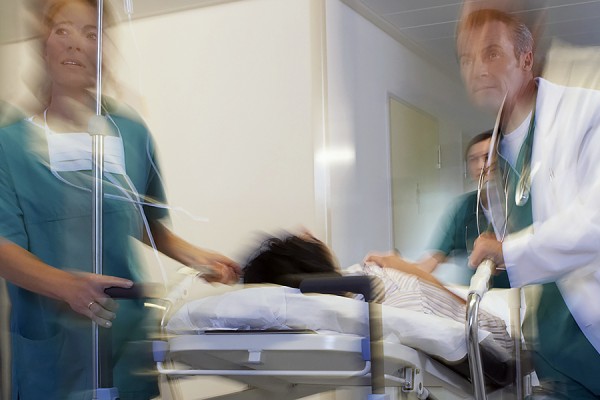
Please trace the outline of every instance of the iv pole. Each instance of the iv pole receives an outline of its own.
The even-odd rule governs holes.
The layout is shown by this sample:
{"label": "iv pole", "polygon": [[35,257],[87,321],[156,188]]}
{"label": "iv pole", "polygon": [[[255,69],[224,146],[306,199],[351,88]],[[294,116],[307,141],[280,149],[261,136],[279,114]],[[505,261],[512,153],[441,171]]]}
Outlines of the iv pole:
{"label": "iv pole", "polygon": [[[106,129],[105,119],[102,115],[101,105],[102,95],[102,63],[103,15],[103,0],[97,0],[97,59],[96,82],[96,115],[89,120],[89,132],[92,136],[92,173],[93,177],[92,194],[92,209],[93,273],[101,275],[103,272],[103,199],[104,191],[103,184],[104,162],[104,136]],[[106,329],[100,331],[96,323],[92,321],[92,383],[93,387],[92,400],[119,400],[118,389],[112,386],[112,368],[110,368],[111,350],[110,346],[111,340],[110,331]],[[111,373],[102,373],[107,370]]]}

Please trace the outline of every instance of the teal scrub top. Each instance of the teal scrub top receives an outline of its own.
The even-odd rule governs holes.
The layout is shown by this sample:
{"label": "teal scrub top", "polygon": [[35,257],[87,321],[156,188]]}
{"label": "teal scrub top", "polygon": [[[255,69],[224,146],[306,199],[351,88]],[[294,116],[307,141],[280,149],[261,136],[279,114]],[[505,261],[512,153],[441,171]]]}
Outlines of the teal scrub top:
{"label": "teal scrub top", "polygon": [[[80,188],[91,188],[91,171],[58,172],[63,179],[79,188],[61,182],[49,169],[47,142],[44,130],[25,119],[0,130],[0,237],[16,244],[29,251],[46,263],[59,269],[92,272],[91,192]],[[39,400],[90,399],[92,385],[91,322],[73,311],[64,303],[9,285],[9,292],[12,305],[10,328],[12,345],[12,400]],[[114,380],[122,399],[149,399],[157,394],[156,378],[147,372],[153,368],[150,354],[145,341],[149,322],[141,300],[122,301],[112,329]],[[104,228],[103,242],[104,274],[142,281],[138,260],[130,243],[131,238],[141,240],[144,230],[139,208],[129,202],[105,197],[103,222]],[[111,115],[123,138],[127,174],[139,194],[165,203],[165,196],[157,169],[153,145],[146,127],[138,121],[117,115]],[[149,220],[157,220],[168,216],[164,209],[144,206],[144,213]],[[105,182],[105,193],[123,197],[122,192],[111,183]],[[122,176],[115,175],[124,188],[128,187]]]}
{"label": "teal scrub top", "polygon": [[[458,197],[447,211],[440,223],[429,248],[446,256],[455,255],[467,255],[468,250],[472,249],[475,240],[479,235],[479,231],[483,232],[488,230],[488,223],[481,208],[479,210],[479,224],[477,220],[477,208],[478,206],[477,191],[473,191]],[[497,275],[493,277],[492,286],[498,288],[506,288],[510,287],[507,276],[504,270]],[[473,275],[476,270],[469,268],[465,264],[465,271],[469,272],[469,277]]]}
{"label": "teal scrub top", "polygon": [[[462,252],[466,253],[467,249],[471,249],[475,240],[478,236],[478,227],[476,215],[477,205],[477,192],[473,191],[458,197],[447,211],[443,219],[439,225],[430,248],[439,252],[447,256],[454,252]],[[486,223],[482,228],[484,231],[487,227]]]}
{"label": "teal scrub top", "polygon": [[12,124],[16,122],[25,117],[18,108],[4,101],[0,100],[0,127],[4,127]]}
{"label": "teal scrub top", "polygon": [[[541,295],[538,308],[534,310],[528,308],[523,325],[523,334],[528,345],[532,352],[534,367],[543,387],[553,393],[551,398],[564,399],[597,399],[600,395],[600,356],[589,342],[572,316],[556,284],[552,282],[541,285]],[[499,172],[503,175],[495,177],[507,183],[508,218],[507,225],[507,234],[517,232],[528,227],[533,223],[531,195],[523,206],[516,206],[515,193],[522,166],[530,158],[534,133],[531,129],[519,153],[515,168],[511,167],[507,161],[501,158]],[[535,323],[535,330],[530,329]]]}

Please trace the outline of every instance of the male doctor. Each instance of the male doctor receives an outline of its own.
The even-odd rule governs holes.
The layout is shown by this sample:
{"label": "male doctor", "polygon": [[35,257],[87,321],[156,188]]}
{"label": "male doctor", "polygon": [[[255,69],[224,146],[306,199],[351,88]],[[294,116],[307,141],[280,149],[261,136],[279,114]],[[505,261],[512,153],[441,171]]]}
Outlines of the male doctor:
{"label": "male doctor", "polygon": [[533,38],[526,26],[513,16],[497,10],[476,10],[461,19],[457,33],[457,48],[462,75],[468,94],[475,105],[496,115],[502,106],[496,174],[504,188],[504,204],[495,205],[506,211],[507,235],[502,238],[496,225],[497,236],[483,235],[476,240],[469,262],[474,267],[487,258],[492,259],[498,267],[505,267],[512,287],[519,287],[531,284],[543,284],[539,305],[536,309],[528,309],[527,319],[537,328],[537,333],[524,332],[529,345],[534,351],[534,365],[542,386],[542,393],[533,397],[547,399],[600,399],[600,258],[600,164],[597,160],[600,149],[600,92],[578,88],[559,86],[533,75]]}

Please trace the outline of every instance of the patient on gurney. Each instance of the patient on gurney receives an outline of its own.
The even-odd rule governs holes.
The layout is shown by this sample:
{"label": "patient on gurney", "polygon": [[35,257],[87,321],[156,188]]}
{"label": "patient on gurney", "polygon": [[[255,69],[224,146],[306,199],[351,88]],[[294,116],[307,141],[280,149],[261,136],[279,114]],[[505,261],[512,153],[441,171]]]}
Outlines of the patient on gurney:
{"label": "patient on gurney", "polygon": [[[256,252],[251,255],[244,269],[244,283],[272,283],[287,286],[297,286],[298,280],[290,279],[295,275],[319,274],[332,275],[364,275],[378,277],[380,284],[374,296],[375,301],[386,305],[434,315],[464,323],[466,312],[465,301],[442,285],[439,281],[430,274],[416,267],[412,270],[402,270],[394,269],[393,255],[387,256],[370,256],[362,266],[357,264],[343,270],[339,268],[334,256],[324,243],[306,233],[301,235],[288,234],[281,237],[270,237],[263,241]],[[505,321],[484,311],[480,311],[479,322],[480,328],[491,333],[495,341],[511,352],[514,344],[507,332]]]}
{"label": "patient on gurney", "polygon": [[[264,239],[245,264],[244,284],[233,287],[205,285],[197,275],[187,277],[182,288],[173,294],[173,305],[164,330],[174,336],[174,342],[181,335],[182,353],[191,353],[183,362],[197,368],[195,359],[204,360],[189,346],[197,341],[200,351],[224,351],[228,358],[231,350],[243,353],[241,363],[246,369],[247,352],[257,348],[276,353],[309,349],[320,360],[322,351],[333,351],[360,361],[361,345],[357,345],[356,338],[368,336],[370,327],[369,310],[365,303],[345,296],[303,294],[297,288],[302,279],[320,274],[338,276],[352,273],[380,278],[381,284],[375,299],[381,303],[382,334],[391,368],[395,368],[395,357],[419,357],[419,351],[465,378],[470,377],[465,336],[465,302],[425,275],[417,276],[375,265],[355,266],[343,270],[339,269],[333,255],[324,244],[308,234],[286,235]],[[514,359],[511,342],[503,321],[495,316],[480,311],[480,328],[479,343],[487,384],[497,387],[509,385],[514,379]],[[507,311],[506,302],[496,297],[493,310]]]}

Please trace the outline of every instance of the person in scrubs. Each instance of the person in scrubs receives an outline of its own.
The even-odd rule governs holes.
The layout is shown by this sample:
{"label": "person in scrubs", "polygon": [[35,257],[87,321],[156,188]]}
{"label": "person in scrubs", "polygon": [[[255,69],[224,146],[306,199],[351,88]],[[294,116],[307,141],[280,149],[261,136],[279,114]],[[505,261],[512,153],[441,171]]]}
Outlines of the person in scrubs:
{"label": "person in scrubs", "polygon": [[470,259],[471,266],[477,266],[485,259],[490,259],[500,268],[506,268],[511,286],[518,287],[533,284],[542,284],[538,307],[528,306],[524,332],[541,385],[532,398],[537,399],[600,399],[600,245],[600,185],[600,166],[597,155],[600,144],[600,91],[561,86],[533,76],[534,42],[530,30],[515,15],[492,9],[470,11],[459,22],[457,33],[457,49],[463,81],[473,104],[495,116],[501,109],[499,153],[489,154],[495,160],[491,174],[500,195],[496,198],[488,196],[489,207],[505,211],[491,217],[496,227],[496,235],[485,234],[476,239]]}
{"label": "person in scrubs", "polygon": [[12,307],[10,325],[12,356],[12,400],[92,399],[92,364],[91,319],[104,328],[112,327],[113,377],[121,399],[150,399],[158,395],[156,378],[150,371],[153,365],[150,352],[145,348],[149,322],[141,300],[114,301],[103,292],[108,287],[127,288],[144,278],[130,242],[131,238],[148,244],[153,242],[159,251],[187,266],[210,266],[212,281],[235,282],[239,275],[239,266],[227,257],[192,245],[169,231],[165,196],[158,166],[154,144],[144,123],[110,99],[103,99],[102,113],[106,116],[103,261],[105,276],[92,274],[91,147],[88,122],[95,113],[96,101],[94,96],[98,35],[96,2],[92,0],[58,0],[49,2],[44,10],[42,29],[42,54],[48,78],[48,94],[39,113],[0,129],[0,276],[6,279]]}
{"label": "person in scrubs", "polygon": [[[439,265],[447,261],[450,256],[466,256],[480,232],[488,230],[488,222],[485,211],[478,204],[478,194],[476,190],[458,197],[447,210],[433,233],[428,253],[415,263],[396,255],[390,254],[386,255],[372,254],[368,255],[365,261],[372,261],[388,267],[408,271],[413,271],[418,268],[428,273],[435,271]],[[475,136],[469,141],[465,154],[466,172],[473,183],[479,182],[481,172],[487,159],[492,132],[486,131]],[[500,273],[494,277],[494,287],[509,287],[508,280],[505,273]],[[474,273],[474,269],[464,268],[464,273],[461,282],[467,282]]]}

